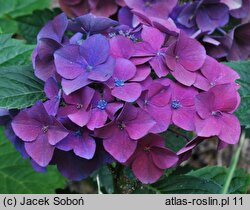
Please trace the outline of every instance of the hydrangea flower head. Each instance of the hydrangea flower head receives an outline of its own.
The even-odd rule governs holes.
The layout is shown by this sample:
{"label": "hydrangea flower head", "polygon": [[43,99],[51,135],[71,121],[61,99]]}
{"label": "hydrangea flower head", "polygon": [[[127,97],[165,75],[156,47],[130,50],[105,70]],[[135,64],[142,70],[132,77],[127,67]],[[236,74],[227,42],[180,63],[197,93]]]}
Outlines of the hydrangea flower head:
{"label": "hydrangea flower head", "polygon": [[21,111],[15,118],[12,122],[12,127],[16,135],[25,142],[25,148],[27,152],[39,165],[43,167],[48,165],[52,158],[55,147],[55,145],[68,135],[68,131],[57,119],[52,116],[49,116],[42,103],[39,102],[31,108],[26,110]]}
{"label": "hydrangea flower head", "polygon": [[[127,0],[123,2],[117,0],[107,1],[76,0],[63,2],[69,7],[76,9],[76,6],[87,5],[86,11],[92,11],[96,14],[105,14],[106,17],[97,17],[92,14],[86,14],[69,20],[64,13],[56,17],[46,25],[42,29],[38,35],[37,45],[32,58],[36,76],[45,82],[44,91],[47,97],[29,108],[18,111],[14,117],[9,117],[10,110],[0,110],[0,123],[7,123],[11,122],[10,137],[15,145],[19,145],[20,150],[23,155],[30,159],[33,166],[37,171],[45,171],[48,164],[55,164],[60,172],[66,177],[73,180],[80,180],[86,178],[103,164],[117,162],[130,167],[135,175],[141,182],[146,184],[155,182],[159,179],[166,169],[179,164],[189,156],[193,148],[206,138],[217,136],[220,140],[220,147],[238,142],[240,131],[240,126],[238,120],[233,113],[239,105],[240,99],[238,92],[239,86],[235,81],[240,77],[237,73],[207,55],[204,47],[197,41],[190,37],[182,30],[178,29],[169,14],[178,1],[147,0],[133,1]],[[187,143],[185,147],[175,154],[164,145],[164,133],[170,130],[169,126],[196,133],[194,139]],[[208,27],[224,23],[224,17],[219,21],[221,7],[216,11],[217,15],[214,20],[210,14],[210,9],[219,4],[216,0],[214,4],[206,1],[194,2],[198,18],[200,13],[205,14],[199,25],[204,25],[204,19],[209,20]],[[129,6],[122,9],[119,15],[120,22],[108,18],[117,8],[117,4],[124,5]],[[193,12],[193,7],[187,11],[186,6],[175,13],[182,14],[178,21],[185,25],[186,17],[185,12]],[[190,28],[196,27],[194,20],[184,27]]]}

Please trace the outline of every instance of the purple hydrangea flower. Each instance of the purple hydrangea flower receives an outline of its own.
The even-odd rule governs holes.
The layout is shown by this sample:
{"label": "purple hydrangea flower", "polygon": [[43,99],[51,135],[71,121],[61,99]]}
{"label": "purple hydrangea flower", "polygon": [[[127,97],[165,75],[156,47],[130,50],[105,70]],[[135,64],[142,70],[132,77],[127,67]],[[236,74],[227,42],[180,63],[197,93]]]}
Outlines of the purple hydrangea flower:
{"label": "purple hydrangea flower", "polygon": [[218,27],[219,27],[223,26],[227,24],[229,20],[229,9],[225,4],[221,3],[220,4],[220,0],[202,0],[197,4],[196,13],[196,21],[199,28],[203,32],[212,32]]}
{"label": "purple hydrangea flower", "polygon": [[113,162],[113,160],[111,156],[104,150],[102,145],[100,144],[102,143],[97,143],[96,152],[93,158],[89,160],[80,157],[76,155],[72,152],[67,152],[59,150],[55,150],[55,154],[52,163],[56,164],[59,171],[61,172],[63,176],[71,180],[78,181],[88,178],[89,175],[104,164],[108,164]]}
{"label": "purple hydrangea flower", "polygon": [[138,140],[148,134],[151,128],[154,126],[155,122],[147,113],[139,108],[134,107],[131,103],[126,103],[122,111],[117,118],[103,127],[95,130],[95,135],[100,138],[103,138],[103,142],[105,150],[111,154],[115,159],[122,163],[126,162],[131,156],[136,149],[137,141]]}
{"label": "purple hydrangea flower", "polygon": [[180,32],[178,40],[174,43],[167,49],[166,56],[166,61],[167,65],[171,71],[172,75],[174,76],[177,81],[187,86],[191,86],[195,82],[197,73],[195,72],[200,68],[201,68],[203,64],[205,61],[206,56],[206,52],[204,48],[200,43],[195,40],[188,37],[184,32]]}
{"label": "purple hydrangea flower", "polygon": [[116,112],[123,107],[123,103],[121,102],[116,102],[114,97],[111,94],[109,89],[107,88],[105,88],[102,94],[97,91],[95,93],[91,103],[92,103],[91,116],[87,124],[88,129],[93,130],[96,128],[98,128],[102,127],[106,123],[107,119],[113,120],[114,117]]}
{"label": "purple hydrangea flower", "polygon": [[37,163],[41,166],[44,167],[48,165],[52,158],[55,147],[55,145],[68,135],[68,132],[64,126],[53,116],[49,116],[41,102],[39,102],[32,107],[32,108],[21,111],[14,119],[12,122],[12,127],[16,135],[25,142],[25,148],[30,157]]}
{"label": "purple hydrangea flower", "polygon": [[48,97],[49,100],[44,103],[44,106],[49,115],[51,115],[56,116],[59,107],[62,94],[62,90],[60,89],[58,84],[56,80],[54,78],[50,78],[46,81],[44,89],[47,97]]}
{"label": "purple hydrangea flower", "polygon": [[138,43],[137,45],[137,49],[133,57],[137,64],[142,64],[148,61],[156,73],[158,77],[166,76],[168,74],[169,70],[167,66],[166,65],[165,58],[165,54],[167,50],[167,48],[162,48],[163,43],[164,45],[166,35],[158,30],[158,29],[151,27],[144,26],[142,31],[141,36],[144,42]]}
{"label": "purple hydrangea flower", "polygon": [[64,95],[63,97],[66,103],[66,106],[61,108],[59,112],[60,117],[66,116],[73,122],[79,126],[82,127],[86,125],[89,121],[91,114],[91,101],[95,93],[95,90],[89,87],[85,87],[69,95]]}
{"label": "purple hydrangea flower", "polygon": [[109,42],[104,36],[100,35],[93,35],[83,42],[82,46],[74,45],[68,45],[60,49],[55,52],[55,62],[58,73],[63,77],[62,82],[62,87],[65,93],[69,94],[95,81],[103,82],[108,80],[112,75],[114,70],[115,60],[109,55],[110,51],[110,47]]}
{"label": "purple hydrangea flower", "polygon": [[135,175],[142,183],[146,184],[150,184],[158,180],[163,174],[165,169],[169,168],[175,165],[178,160],[178,156],[173,152],[165,147],[164,143],[164,139],[158,135],[153,134],[149,134],[143,138],[138,142],[138,145],[136,150],[128,162],[131,164],[132,170]]}
{"label": "purple hydrangea flower", "polygon": [[175,83],[172,82],[170,86],[171,97],[169,103],[170,109],[171,107],[169,114],[171,117],[172,122],[177,126],[185,130],[191,131],[195,130],[194,119],[196,115],[195,104],[195,97],[198,93],[198,92],[195,88],[191,87],[186,87],[182,85]]}
{"label": "purple hydrangea flower", "polygon": [[204,64],[201,68],[201,74],[198,74],[197,77],[196,81],[194,84],[194,86],[200,89],[207,91],[212,87],[216,86],[215,85],[231,83],[234,83],[236,79],[239,79],[239,74],[234,71],[230,68],[223,64],[219,63],[214,59],[211,57],[207,56],[207,57]]}
{"label": "purple hydrangea flower", "polygon": [[157,82],[153,82],[152,84],[148,86],[146,90],[144,90],[141,96],[137,101],[137,104],[145,111],[154,119],[156,123],[153,128],[151,128],[150,132],[155,133],[160,133],[166,131],[171,121],[170,108],[168,105],[170,100],[171,93],[169,90],[169,85],[162,85],[161,83]]}
{"label": "purple hydrangea flower", "polygon": [[42,28],[37,37],[37,40],[38,44],[33,53],[32,59],[34,70],[35,68],[35,75],[40,79],[44,81],[51,77],[55,77],[56,71],[53,55],[56,50],[62,47],[63,40],[64,38],[64,34],[66,30],[68,25],[68,21],[66,15],[63,13],[54,18],[53,20],[49,22]]}
{"label": "purple hydrangea flower", "polygon": [[114,73],[110,80],[106,84],[111,88],[111,94],[117,98],[127,102],[132,102],[136,101],[139,97],[141,93],[142,89],[141,85],[135,82],[131,82],[130,80],[136,75],[136,66],[130,61],[126,59],[121,58],[117,58],[119,59],[116,59],[116,63]]}
{"label": "purple hydrangea flower", "polygon": [[177,25],[186,32],[190,35],[191,35],[195,32],[200,30],[200,32],[211,33],[217,28],[223,26],[227,24],[229,20],[229,9],[227,5],[223,3],[220,2],[220,0],[201,0],[199,1],[195,1],[176,8],[173,12],[171,16],[175,20]]}
{"label": "purple hydrangea flower", "polygon": [[90,131],[86,128],[82,128],[71,123],[70,121],[63,125],[65,125],[69,131],[69,135],[66,137],[56,145],[56,148],[61,149],[59,150],[68,151],[73,150],[74,154],[82,158],[88,159],[92,159],[95,153],[96,149],[96,144],[94,139],[91,135]]}
{"label": "purple hydrangea flower", "polygon": [[146,16],[150,16],[162,18],[168,18],[168,17],[170,13],[177,3],[177,0],[174,0],[166,2],[165,0],[124,0],[128,7],[129,7],[134,10],[138,11],[146,15]]}
{"label": "purple hydrangea flower", "polygon": [[110,28],[118,25],[118,22],[108,18],[102,17],[97,17],[90,13],[76,18],[69,22],[69,30],[77,32],[80,32],[87,35],[88,36],[90,35],[102,33],[106,31]]}
{"label": "purple hydrangea flower", "polygon": [[234,85],[230,84],[225,84],[221,85],[218,85],[212,88],[208,92],[203,92],[197,95],[195,101],[196,108],[198,115],[195,119],[195,123],[197,135],[203,137],[217,136],[224,142],[230,144],[234,144],[238,142],[240,134],[240,123],[236,116],[232,114],[239,104],[239,97]]}

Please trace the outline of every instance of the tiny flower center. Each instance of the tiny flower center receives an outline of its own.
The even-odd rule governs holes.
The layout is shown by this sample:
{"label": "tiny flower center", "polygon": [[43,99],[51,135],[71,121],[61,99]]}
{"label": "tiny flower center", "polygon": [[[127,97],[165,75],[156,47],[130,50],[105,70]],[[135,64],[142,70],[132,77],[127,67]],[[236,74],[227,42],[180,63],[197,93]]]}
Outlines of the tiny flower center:
{"label": "tiny flower center", "polygon": [[118,125],[118,127],[120,130],[124,130],[122,129],[126,128],[126,126],[124,122],[120,122]]}
{"label": "tiny flower center", "polygon": [[89,72],[93,70],[93,66],[89,65],[88,65],[86,69],[88,72]]}
{"label": "tiny flower center", "polygon": [[172,100],[171,105],[172,108],[174,109],[178,109],[182,106],[181,105],[180,101],[176,100]]}
{"label": "tiny flower center", "polygon": [[124,86],[124,80],[121,80],[117,78],[115,78],[115,85],[116,87],[120,87]]}
{"label": "tiny flower center", "polygon": [[215,82],[210,82],[210,85],[213,87],[216,85]]}
{"label": "tiny flower center", "polygon": [[219,117],[223,114],[219,111],[213,111],[211,112],[212,116]]}
{"label": "tiny flower center", "polygon": [[158,53],[157,51],[157,56],[164,56],[164,53],[163,53],[159,51]]}
{"label": "tiny flower center", "polygon": [[43,126],[42,131],[43,133],[47,133],[49,128],[49,126]]}
{"label": "tiny flower center", "polygon": [[175,57],[175,58],[177,62],[180,58],[177,54]]}
{"label": "tiny flower center", "polygon": [[149,102],[146,98],[144,101],[144,105],[148,105],[149,103]]}
{"label": "tiny flower center", "polygon": [[102,110],[106,109],[108,103],[104,100],[102,99],[98,101],[97,108],[98,108]]}
{"label": "tiny flower center", "polygon": [[84,41],[85,40],[81,39],[76,42],[78,45],[82,45],[82,44]]}
{"label": "tiny flower center", "polygon": [[79,110],[79,109],[83,108],[83,105],[81,104],[77,104],[76,108]]}
{"label": "tiny flower center", "polygon": [[82,131],[80,130],[77,130],[75,133],[74,132],[75,136],[79,136],[77,137],[82,136]]}
{"label": "tiny flower center", "polygon": [[145,5],[146,7],[150,7],[152,5],[151,1],[147,0],[149,1],[145,1]]}
{"label": "tiny flower center", "polygon": [[146,146],[144,149],[145,152],[150,152],[151,148],[150,146]]}

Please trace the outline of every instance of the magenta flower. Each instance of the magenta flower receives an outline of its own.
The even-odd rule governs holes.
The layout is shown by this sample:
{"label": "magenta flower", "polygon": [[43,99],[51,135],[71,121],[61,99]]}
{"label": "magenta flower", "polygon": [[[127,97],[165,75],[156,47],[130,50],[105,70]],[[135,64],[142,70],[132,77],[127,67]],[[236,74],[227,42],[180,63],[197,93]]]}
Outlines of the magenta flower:
{"label": "magenta flower", "polygon": [[206,52],[203,46],[197,41],[188,37],[184,32],[180,32],[179,36],[177,41],[170,46],[167,50],[166,55],[166,61],[167,65],[171,71],[172,75],[174,76],[177,81],[187,86],[191,86],[195,82],[196,78],[196,71],[200,68],[201,68],[203,64],[205,61],[206,56]]}
{"label": "magenta flower", "polygon": [[21,111],[14,119],[12,122],[12,127],[16,135],[25,142],[25,148],[29,156],[38,164],[43,167],[47,166],[51,160],[55,149],[55,145],[68,135],[69,132],[66,129],[55,117],[49,116],[41,102],[39,102],[32,107],[32,108]]}
{"label": "magenta flower", "polygon": [[96,128],[100,128],[101,127],[106,123],[107,119],[113,120],[116,112],[123,107],[123,103],[121,102],[115,102],[115,98],[111,95],[110,90],[107,88],[106,87],[101,95],[97,90],[95,93],[91,103],[92,103],[91,116],[88,123],[87,124],[88,129],[93,130]]}
{"label": "magenta flower", "polygon": [[73,150],[74,154],[82,158],[88,159],[92,159],[95,153],[96,148],[96,144],[94,138],[90,135],[90,131],[88,129],[84,128],[80,128],[70,122],[67,122],[65,126],[67,127],[69,131],[69,135],[61,141],[56,145],[57,148],[64,151],[68,151]]}
{"label": "magenta flower", "polygon": [[171,107],[171,111],[170,113],[172,122],[177,126],[185,130],[191,131],[195,130],[194,119],[196,115],[195,104],[195,97],[198,93],[198,92],[195,88],[191,87],[186,87],[182,85],[175,83],[171,83],[170,87],[171,93],[171,98],[169,102],[169,106]]}
{"label": "magenta flower", "polygon": [[69,95],[64,95],[63,97],[67,105],[59,110],[59,114],[62,118],[62,116],[67,116],[70,120],[76,124],[81,127],[85,126],[89,121],[91,114],[91,101],[95,93],[94,89],[87,87],[85,87],[80,90]]}
{"label": "magenta flower", "polygon": [[62,47],[63,40],[65,31],[66,31],[68,25],[68,21],[66,15],[63,13],[54,18],[54,19],[46,24],[41,30],[38,35],[37,40],[38,44],[33,53],[32,59],[34,70],[35,68],[35,75],[40,79],[44,81],[51,77],[55,77],[56,70],[54,62],[54,58],[53,55],[56,50]]}
{"label": "magenta flower", "polygon": [[49,100],[44,103],[44,106],[49,115],[56,116],[60,103],[61,98],[62,94],[62,90],[61,89],[60,90],[57,82],[54,78],[50,78],[46,81],[44,89],[47,97],[48,97]]}
{"label": "magenta flower", "polygon": [[239,74],[234,71],[230,68],[223,64],[219,63],[214,59],[211,57],[207,56],[207,57],[204,64],[201,68],[201,74],[198,74],[197,77],[196,81],[194,84],[194,86],[200,89],[207,91],[212,87],[216,86],[215,85],[231,83],[234,83],[236,79],[239,79]]}
{"label": "magenta flower", "polygon": [[178,160],[178,156],[173,152],[165,147],[164,143],[164,139],[158,135],[153,134],[149,134],[143,138],[138,142],[138,145],[136,150],[128,162],[131,164],[132,170],[135,175],[142,183],[146,184],[150,184],[158,180],[163,174],[165,169],[169,168],[175,165]]}
{"label": "magenta flower", "polygon": [[171,114],[169,114],[171,111],[169,106],[168,105],[170,100],[171,94],[170,89],[169,91],[169,86],[165,85],[165,86],[157,82],[153,82],[142,94],[140,98],[137,100],[137,104],[154,119],[156,123],[152,129],[151,128],[150,132],[155,133],[160,133],[166,131],[171,121]]}
{"label": "magenta flower", "polygon": [[165,58],[165,54],[167,50],[167,48],[162,48],[163,43],[164,45],[166,35],[161,32],[157,29],[152,27],[144,26],[142,31],[141,36],[144,42],[140,43],[137,44],[137,50],[134,55],[133,57],[137,64],[142,64],[148,61],[154,70],[158,77],[166,76],[168,74],[169,70],[167,66],[166,65]]}
{"label": "magenta flower", "polygon": [[133,10],[138,11],[146,15],[146,16],[150,16],[162,18],[168,18],[169,15],[172,10],[176,5],[177,4],[177,0],[174,0],[166,2],[165,0],[124,0],[128,7],[129,7]]}
{"label": "magenta flower", "polygon": [[126,162],[131,156],[136,149],[137,141],[138,140],[148,134],[151,128],[154,126],[155,122],[148,114],[139,108],[134,107],[132,104],[126,103],[122,111],[117,118],[103,127],[95,130],[95,135],[100,138],[103,138],[103,142],[105,150],[111,154],[115,159],[122,163]]}
{"label": "magenta flower", "polygon": [[204,92],[197,95],[195,101],[196,108],[198,115],[195,119],[195,123],[197,135],[204,137],[217,136],[224,142],[230,144],[234,144],[238,142],[240,134],[240,125],[239,121],[236,116],[232,114],[237,107],[239,103],[239,97],[234,85],[230,84],[225,84],[221,85],[218,85],[212,88],[208,92]]}
{"label": "magenta flower", "polygon": [[110,49],[109,42],[104,36],[100,35],[93,35],[83,42],[82,46],[74,45],[68,45],[62,48],[55,52],[55,62],[58,73],[63,77],[62,82],[62,87],[65,93],[69,94],[95,81],[103,82],[108,80],[112,75],[114,70],[115,61],[110,55],[109,57]]}
{"label": "magenta flower", "polygon": [[117,58],[119,59],[116,59],[116,63],[114,73],[110,80],[106,83],[111,89],[111,94],[117,98],[127,102],[133,102],[137,100],[141,94],[142,89],[141,85],[135,82],[131,82],[130,80],[136,75],[136,66],[130,61],[126,59],[121,58]]}

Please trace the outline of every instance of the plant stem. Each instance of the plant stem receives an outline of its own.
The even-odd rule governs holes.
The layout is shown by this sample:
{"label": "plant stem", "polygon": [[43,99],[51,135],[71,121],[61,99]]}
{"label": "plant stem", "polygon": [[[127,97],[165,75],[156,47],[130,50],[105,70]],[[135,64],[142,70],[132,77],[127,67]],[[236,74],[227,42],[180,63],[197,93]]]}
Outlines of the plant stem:
{"label": "plant stem", "polygon": [[232,180],[233,178],[234,173],[236,169],[238,161],[239,161],[240,154],[245,140],[245,131],[243,131],[241,135],[240,142],[238,147],[231,161],[228,173],[227,174],[226,179],[224,183],[224,185],[221,191],[221,194],[227,194]]}
{"label": "plant stem", "polygon": [[101,190],[100,180],[99,173],[96,178],[97,182],[98,192],[98,194],[103,194]]}

